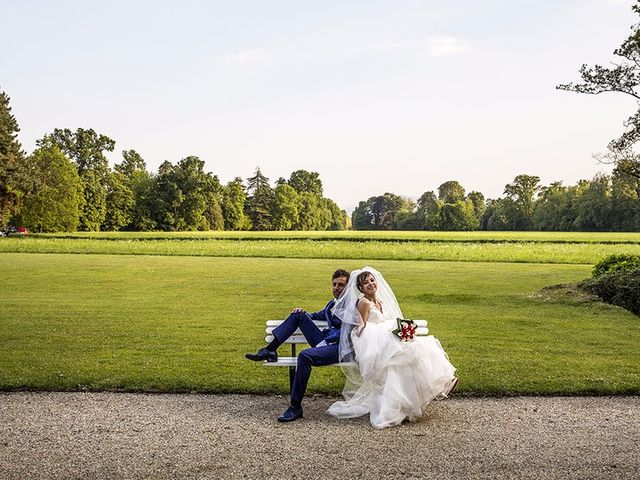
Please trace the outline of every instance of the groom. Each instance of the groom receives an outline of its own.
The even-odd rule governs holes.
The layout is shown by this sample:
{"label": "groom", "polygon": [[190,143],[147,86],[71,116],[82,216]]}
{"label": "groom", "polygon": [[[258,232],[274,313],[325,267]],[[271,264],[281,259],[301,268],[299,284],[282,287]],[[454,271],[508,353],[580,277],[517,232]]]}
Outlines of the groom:
{"label": "groom", "polygon": [[[245,354],[248,360],[273,362],[277,361],[277,348],[284,342],[299,328],[302,332],[311,347],[300,352],[297,358],[297,366],[296,373],[290,394],[291,399],[289,408],[277,419],[281,422],[289,422],[303,417],[303,412],[301,404],[311,372],[311,366],[323,366],[338,363],[339,359],[338,347],[340,335],[341,320],[330,312],[336,300],[330,300],[322,311],[312,313],[308,313],[299,308],[295,308],[285,321],[272,331],[274,339],[271,343],[254,354]],[[350,273],[340,269],[335,271],[332,277],[332,291],[334,299],[338,298],[348,283]],[[313,320],[326,321],[328,325],[327,329],[321,330],[314,324]]]}

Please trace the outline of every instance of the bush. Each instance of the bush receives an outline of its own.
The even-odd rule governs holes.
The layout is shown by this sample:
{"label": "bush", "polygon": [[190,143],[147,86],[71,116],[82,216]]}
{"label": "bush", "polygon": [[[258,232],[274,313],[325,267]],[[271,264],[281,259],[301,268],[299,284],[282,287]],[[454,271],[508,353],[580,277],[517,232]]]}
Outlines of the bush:
{"label": "bush", "polygon": [[583,282],[582,286],[602,298],[605,302],[620,306],[632,312],[637,315],[640,315],[640,268],[616,268]]}
{"label": "bush", "polygon": [[620,254],[614,254],[608,256],[598,263],[595,266],[592,273],[594,279],[604,274],[617,271],[623,271],[635,269],[640,269],[640,255]]}

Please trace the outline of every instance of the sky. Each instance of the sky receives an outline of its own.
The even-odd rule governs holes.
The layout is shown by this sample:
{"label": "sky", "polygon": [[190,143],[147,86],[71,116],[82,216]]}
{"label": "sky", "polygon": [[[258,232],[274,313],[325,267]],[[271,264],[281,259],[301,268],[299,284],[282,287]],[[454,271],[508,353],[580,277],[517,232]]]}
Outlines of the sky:
{"label": "sky", "polygon": [[199,156],[224,184],[237,176],[247,178],[258,168],[273,182],[299,169],[319,172],[325,195],[349,212],[362,200],[388,192],[415,198],[449,180],[458,180],[468,192],[475,190],[492,199],[503,195],[504,186],[520,174],[538,175],[544,185],[557,180],[569,184],[612,169],[592,157],[623,131],[623,121],[638,109],[632,98],[617,94],[590,96],[556,90],[555,85],[579,80],[578,69],[583,64],[608,64],[616,59],[612,53],[628,35],[630,26],[637,21],[629,0],[530,0],[246,1],[19,1],[0,0],[1,25],[0,88],[10,96],[12,111],[20,126],[19,139],[27,152],[34,150],[36,140],[58,128],[91,128],[116,140],[116,150],[108,156],[111,164],[120,162],[122,150],[138,150],[153,173],[165,159],[174,163],[189,155]]}

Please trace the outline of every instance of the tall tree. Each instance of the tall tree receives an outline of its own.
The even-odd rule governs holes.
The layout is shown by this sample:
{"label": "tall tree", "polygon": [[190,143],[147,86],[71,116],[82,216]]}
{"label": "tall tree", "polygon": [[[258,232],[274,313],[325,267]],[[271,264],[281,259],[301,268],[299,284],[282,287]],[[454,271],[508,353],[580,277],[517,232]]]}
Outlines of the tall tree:
{"label": "tall tree", "polygon": [[18,211],[20,199],[27,187],[25,183],[27,177],[21,174],[21,165],[24,161],[24,153],[17,138],[19,127],[9,105],[10,99],[4,91],[0,91],[0,228],[5,228],[12,214]]}
{"label": "tall tree", "polygon": [[295,189],[298,193],[307,192],[313,193],[322,196],[323,194],[323,188],[322,183],[317,172],[309,172],[305,170],[297,170],[292,173],[288,182],[289,185]]}
{"label": "tall tree", "polygon": [[222,201],[222,211],[224,219],[224,230],[248,230],[252,227],[249,218],[244,214],[246,199],[247,199],[244,187],[241,178],[237,177],[226,185],[223,190]]}
{"label": "tall tree", "polygon": [[531,230],[533,226],[533,212],[535,197],[539,189],[540,178],[536,176],[524,175],[517,175],[512,183],[506,185],[504,192],[514,203],[517,211],[517,218],[513,219],[513,223],[517,230]]}
{"label": "tall tree", "polygon": [[275,192],[272,215],[272,225],[275,230],[291,230],[299,221],[299,212],[300,200],[298,192],[291,186],[287,184],[280,184],[275,188]]}
{"label": "tall tree", "polygon": [[248,216],[250,217],[254,230],[272,230],[272,215],[271,211],[274,198],[274,192],[269,183],[269,179],[262,174],[259,168],[256,168],[254,176],[247,179],[248,191],[249,195],[248,202]]}
{"label": "tall tree", "polygon": [[79,128],[74,132],[69,129],[59,129],[55,128],[53,133],[46,135],[41,139],[37,141],[37,145],[43,147],[56,146],[69,158],[76,163],[78,172],[84,183],[85,200],[83,213],[81,217],[80,227],[87,230],[98,230],[105,220],[106,216],[106,201],[109,178],[109,172],[108,161],[104,153],[114,151],[115,141],[103,134],[98,134],[92,129]]}
{"label": "tall tree", "polygon": [[588,186],[578,200],[577,206],[577,216],[575,224],[577,230],[585,231],[608,231],[611,227],[611,178],[606,175],[596,175],[588,185]]}
{"label": "tall tree", "polygon": [[75,166],[56,146],[50,147],[41,147],[35,150],[26,160],[27,167],[34,183],[33,189],[25,196],[19,217],[20,222],[31,230],[37,232],[55,232],[62,231],[69,232],[77,229],[83,201],[83,185]]}
{"label": "tall tree", "polygon": [[438,197],[442,202],[447,203],[454,203],[458,201],[463,201],[465,198],[465,189],[456,181],[447,181],[439,186],[438,191]]}
{"label": "tall tree", "polygon": [[130,224],[133,219],[133,215],[136,203],[134,195],[126,175],[118,171],[112,171],[108,173],[106,203],[106,212],[105,219],[101,227],[102,230],[117,231]]}
{"label": "tall tree", "polygon": [[[607,67],[598,65],[590,67],[584,63],[579,71],[584,83],[572,83],[559,85],[555,88],[579,93],[595,95],[607,92],[621,93],[629,96],[635,100],[637,110],[624,123],[626,130],[617,138],[611,141],[608,146],[609,152],[604,158],[620,167],[622,172],[640,179],[640,158],[633,150],[633,146],[637,144],[640,138],[640,23],[636,23],[631,28],[631,33],[613,53],[619,60]],[[636,2],[631,8],[636,14],[640,14],[640,2]]]}
{"label": "tall tree", "polygon": [[113,167],[115,171],[124,175],[125,182],[133,194],[134,205],[131,214],[130,222],[125,227],[126,229],[141,230],[151,230],[155,229],[157,225],[154,219],[153,209],[154,199],[154,177],[146,170],[146,163],[140,154],[134,150],[122,151],[123,161]]}
{"label": "tall tree", "polygon": [[123,174],[127,177],[131,178],[136,172],[142,171],[146,171],[146,164],[144,160],[140,154],[134,150],[129,150],[122,151],[123,159],[121,163],[114,166],[114,170]]}

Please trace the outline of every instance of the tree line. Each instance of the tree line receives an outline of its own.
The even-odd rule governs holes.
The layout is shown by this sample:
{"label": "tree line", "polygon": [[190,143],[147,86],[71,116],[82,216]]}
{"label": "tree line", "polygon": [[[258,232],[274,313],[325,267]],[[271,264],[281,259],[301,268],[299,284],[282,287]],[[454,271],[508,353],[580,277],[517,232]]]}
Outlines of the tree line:
{"label": "tree line", "polygon": [[324,197],[322,183],[318,173],[299,170],[293,172],[289,179],[279,178],[274,188],[258,167],[253,176],[244,180],[238,177],[223,186],[217,176],[204,170],[204,161],[195,156],[187,156],[174,164],[164,161],[155,174],[148,172],[143,158],[134,150],[122,151],[122,161],[110,169],[105,153],[114,151],[116,141],[91,129],[56,129],[36,142],[37,148],[29,156],[24,153],[17,138],[18,126],[9,106],[9,96],[0,91],[0,228],[10,223],[23,225],[35,232],[121,230],[340,230],[349,227],[347,213],[332,200]]}
{"label": "tree line", "polygon": [[322,182],[317,172],[295,170],[288,179],[279,178],[273,186],[259,168],[247,180],[237,177],[223,186],[217,176],[204,170],[204,161],[190,155],[173,164],[166,160],[155,173],[150,173],[143,158],[134,150],[122,151],[122,161],[110,169],[105,153],[115,150],[115,141],[90,129],[56,129],[36,142],[36,148],[29,156],[23,152],[17,137],[19,129],[9,105],[9,97],[0,90],[0,229],[11,223],[39,232],[86,230],[338,230],[349,228],[360,230],[535,230],[558,231],[640,231],[640,179],[627,169],[625,163],[618,163],[611,176],[603,174],[567,187],[558,181],[544,187],[537,176],[519,175],[505,187],[503,198],[487,199],[481,192],[467,192],[458,181],[444,182],[436,192],[426,191],[416,201],[404,196],[387,193],[360,202],[350,217],[332,200],[324,197]]}
{"label": "tree line", "polygon": [[515,231],[530,230],[555,231],[640,231],[640,179],[628,174],[622,168],[616,168],[611,175],[598,174],[591,180],[581,180],[574,185],[566,186],[559,182],[554,182],[547,186],[541,185],[539,176],[519,175],[510,183],[505,186],[503,198],[485,200],[483,193],[473,191],[467,194],[458,181],[446,181],[438,188],[437,195],[432,191],[424,192],[416,202],[406,197],[388,193],[361,201],[352,214],[352,225],[354,230],[468,230],[502,230]]}

